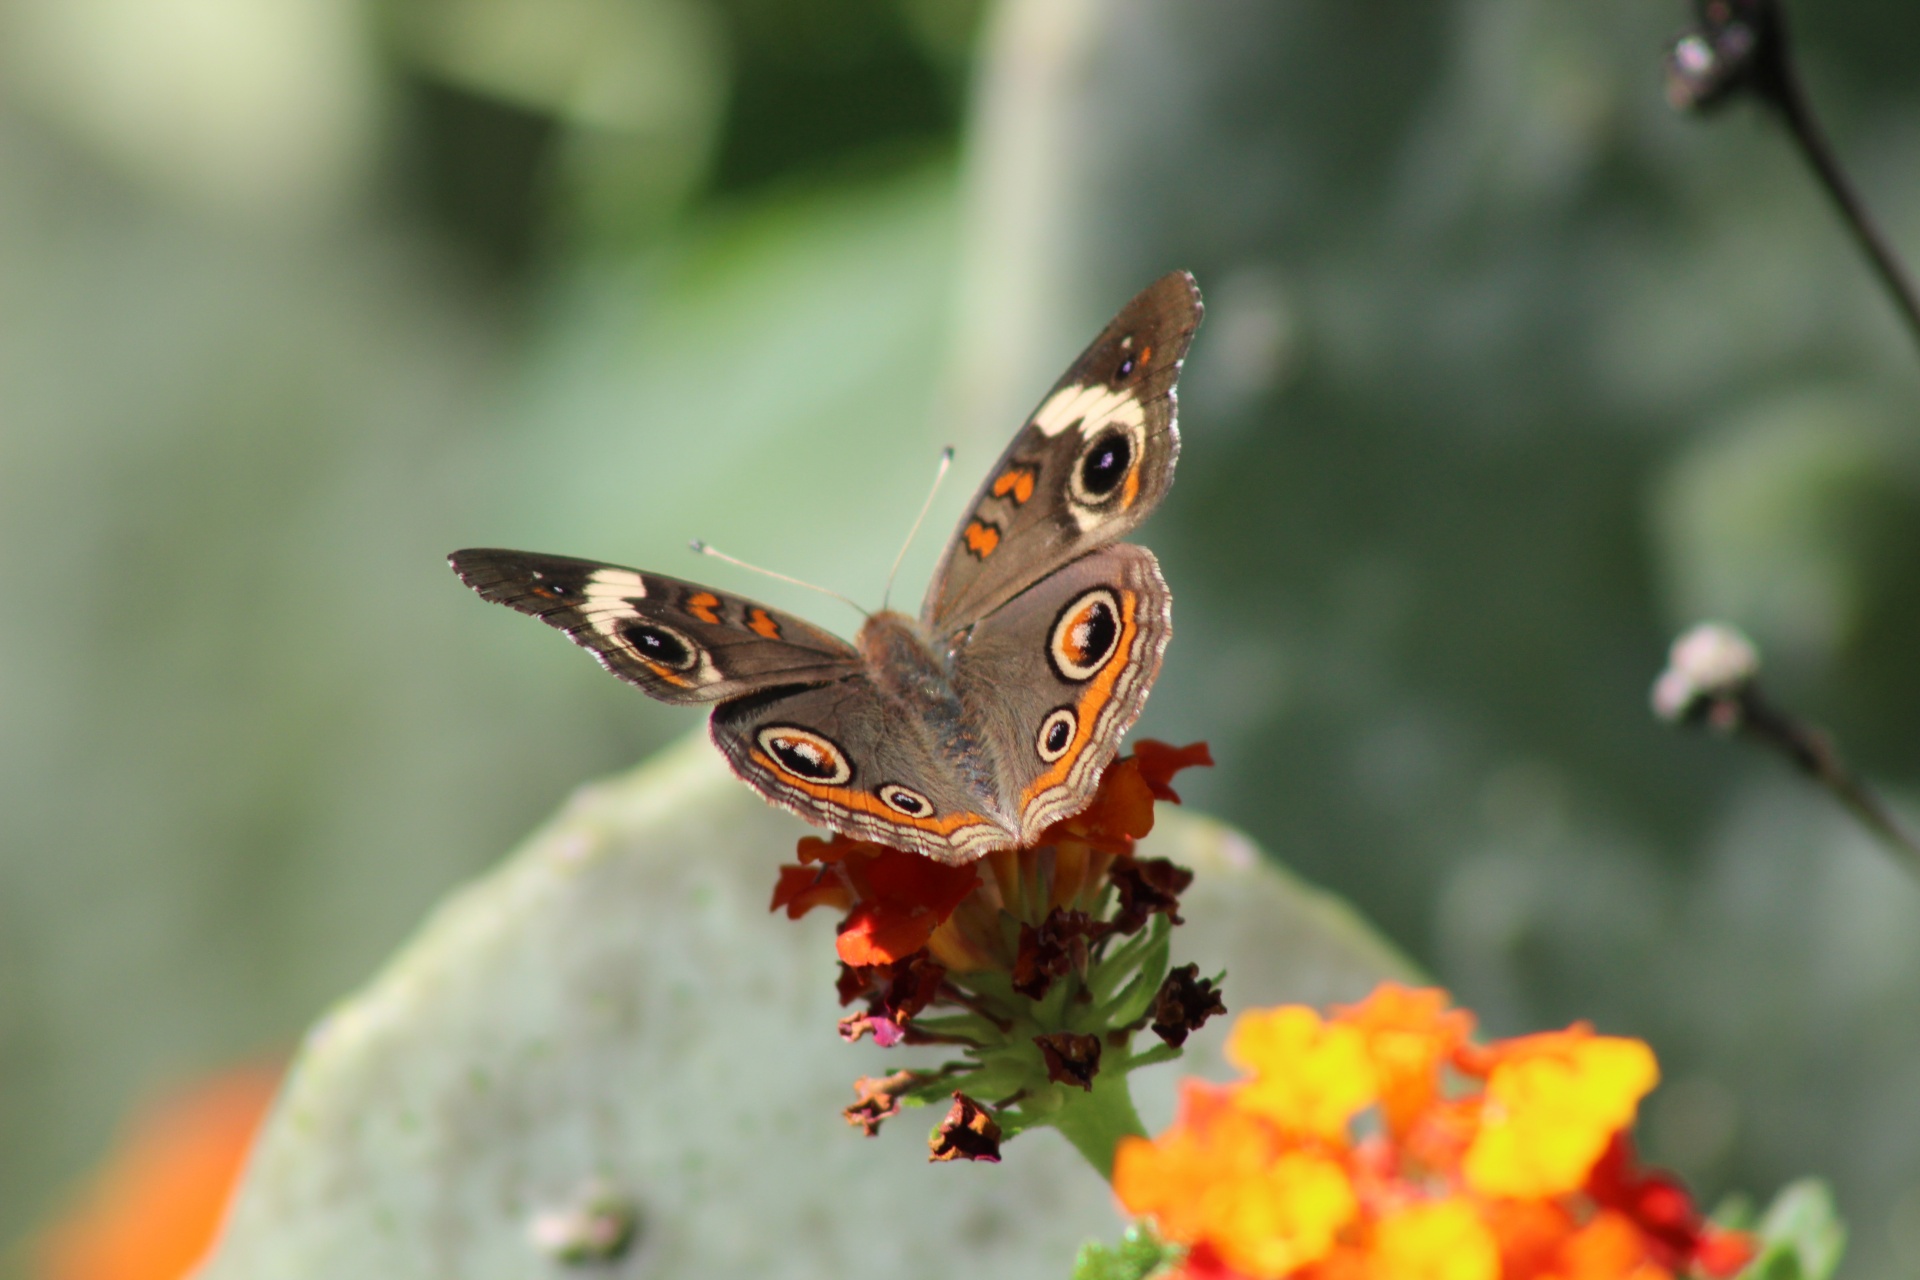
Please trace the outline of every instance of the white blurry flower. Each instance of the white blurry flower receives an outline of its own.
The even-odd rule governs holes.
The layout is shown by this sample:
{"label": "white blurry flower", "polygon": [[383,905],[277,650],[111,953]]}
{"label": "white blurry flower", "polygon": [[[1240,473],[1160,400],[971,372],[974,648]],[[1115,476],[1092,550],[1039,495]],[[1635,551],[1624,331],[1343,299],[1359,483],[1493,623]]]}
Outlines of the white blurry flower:
{"label": "white blurry flower", "polygon": [[1670,651],[1668,664],[1652,687],[1651,701],[1654,712],[1666,721],[1679,722],[1692,717],[1704,703],[1731,697],[1756,676],[1760,666],[1757,648],[1739,631],[1725,624],[1705,623],[1691,628],[1676,639]]}

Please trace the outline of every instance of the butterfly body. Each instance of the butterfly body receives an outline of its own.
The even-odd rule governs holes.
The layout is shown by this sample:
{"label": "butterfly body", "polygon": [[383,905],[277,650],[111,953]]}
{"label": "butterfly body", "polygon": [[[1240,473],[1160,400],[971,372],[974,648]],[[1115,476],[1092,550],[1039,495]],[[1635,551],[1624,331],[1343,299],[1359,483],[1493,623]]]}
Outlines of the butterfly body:
{"label": "butterfly body", "polygon": [[1168,489],[1178,451],[1173,382],[1201,311],[1191,277],[1174,272],[1131,301],[1043,400],[974,496],[942,558],[919,618],[884,610],[867,618],[852,644],[791,615],[692,582],[591,561],[486,548],[456,552],[452,567],[480,595],[542,619],[591,651],[611,672],[665,702],[714,704],[709,732],[734,771],[768,799],[832,829],[955,864],[1035,841],[1049,825],[1083,808],[1145,701],[1169,637],[1171,596],[1150,551],[1114,541],[1148,514]]}

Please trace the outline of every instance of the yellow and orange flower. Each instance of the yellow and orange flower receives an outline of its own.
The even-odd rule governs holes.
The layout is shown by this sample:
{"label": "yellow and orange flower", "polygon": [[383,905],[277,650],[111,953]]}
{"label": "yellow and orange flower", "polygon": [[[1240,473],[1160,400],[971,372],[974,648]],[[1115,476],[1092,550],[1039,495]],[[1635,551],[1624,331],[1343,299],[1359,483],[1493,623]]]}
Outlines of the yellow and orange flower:
{"label": "yellow and orange flower", "polygon": [[1247,1076],[1224,1087],[1187,1081],[1176,1123],[1158,1139],[1126,1139],[1117,1153],[1113,1184],[1123,1206],[1187,1249],[1181,1280],[1668,1280],[1677,1275],[1730,1276],[1751,1257],[1751,1240],[1705,1222],[1682,1187],[1670,1177],[1636,1170],[1626,1130],[1659,1076],[1652,1052],[1641,1041],[1596,1035],[1587,1025],[1480,1046],[1470,1044],[1471,1014],[1449,1008],[1446,993],[1384,984],[1363,1002],[1325,1016],[1302,1005],[1254,1011],[1238,1019],[1227,1055]]}

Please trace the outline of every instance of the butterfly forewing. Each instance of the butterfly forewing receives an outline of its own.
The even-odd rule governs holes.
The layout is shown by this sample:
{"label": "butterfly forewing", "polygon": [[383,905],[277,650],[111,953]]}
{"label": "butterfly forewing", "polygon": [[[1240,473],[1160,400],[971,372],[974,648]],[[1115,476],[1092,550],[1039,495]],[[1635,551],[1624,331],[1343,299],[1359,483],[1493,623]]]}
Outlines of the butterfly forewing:
{"label": "butterfly forewing", "polygon": [[937,569],[921,614],[934,635],[946,636],[985,616],[1054,570],[1132,530],[1157,506],[1171,483],[1179,448],[1174,389],[1180,367],[1203,311],[1192,276],[1179,271],[1162,277],[1131,300],[1045,396],[971,500]]}
{"label": "butterfly forewing", "polygon": [[485,598],[540,619],[592,652],[609,671],[661,700],[676,703],[713,703],[778,686],[805,685],[846,679],[861,672],[860,657],[846,641],[791,615],[695,583],[594,561],[497,549],[472,549],[455,552],[449,560],[462,581]]}

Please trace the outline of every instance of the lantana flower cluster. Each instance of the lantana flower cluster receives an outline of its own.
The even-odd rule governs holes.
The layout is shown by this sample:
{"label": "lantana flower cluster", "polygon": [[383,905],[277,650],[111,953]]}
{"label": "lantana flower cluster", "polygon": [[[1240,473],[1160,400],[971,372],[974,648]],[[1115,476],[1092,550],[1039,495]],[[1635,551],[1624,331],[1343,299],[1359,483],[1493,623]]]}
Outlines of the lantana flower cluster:
{"label": "lantana flower cluster", "polygon": [[[1153,829],[1155,802],[1179,800],[1170,782],[1181,769],[1213,763],[1204,743],[1179,748],[1144,739],[1107,768],[1092,802],[1081,813],[1056,824],[1032,847],[999,852],[959,868],[848,836],[801,839],[798,863],[783,866],[770,905],[795,919],[820,906],[843,912],[836,940],[841,1004],[859,1007],[840,1021],[841,1035],[852,1042],[870,1034],[883,1048],[903,1044],[952,1046],[962,1057],[941,1066],[860,1079],[845,1117],[871,1134],[902,1107],[951,1098],[951,1110],[930,1141],[933,1160],[997,1159],[1000,1141],[1035,1124],[1055,1124],[1105,1169],[1118,1129],[1139,1131],[1123,1087],[1113,1087],[1132,1069],[1174,1057],[1190,1031],[1224,1009],[1213,979],[1170,963],[1170,933],[1192,874],[1167,860],[1136,856],[1135,843]],[[1150,1027],[1161,1043],[1136,1054],[1134,1034]]]}
{"label": "lantana flower cluster", "polygon": [[1176,1122],[1158,1139],[1126,1138],[1115,1156],[1114,1189],[1125,1208],[1187,1251],[1173,1275],[1188,1280],[1662,1280],[1681,1275],[1728,1277],[1743,1267],[1754,1251],[1749,1237],[1707,1223],[1676,1180],[1638,1168],[1628,1133],[1640,1101],[1659,1079],[1654,1055],[1642,1041],[1597,1035],[1587,1025],[1480,1045],[1471,1041],[1472,1014],[1449,1007],[1446,992],[1385,984],[1361,1003],[1323,1016],[1305,1005],[1256,1010],[1237,1019],[1226,1052],[1247,1077],[1227,1086],[1185,1080]]}

